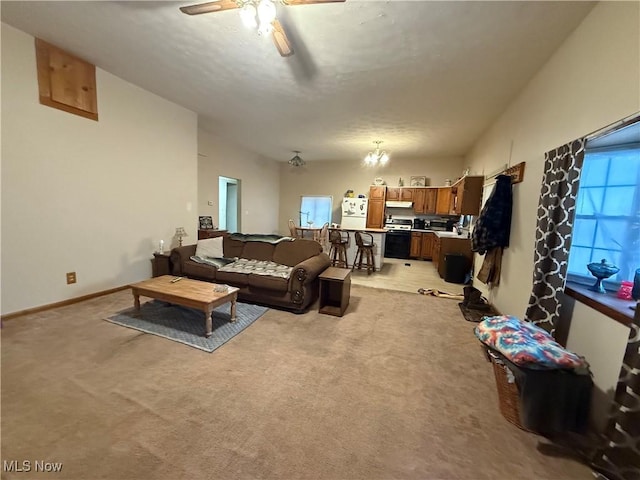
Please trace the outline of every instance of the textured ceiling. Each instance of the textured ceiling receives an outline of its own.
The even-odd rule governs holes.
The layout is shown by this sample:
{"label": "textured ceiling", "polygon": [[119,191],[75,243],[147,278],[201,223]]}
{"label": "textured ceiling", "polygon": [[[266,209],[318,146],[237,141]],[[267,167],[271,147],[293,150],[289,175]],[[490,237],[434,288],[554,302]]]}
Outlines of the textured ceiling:
{"label": "textured ceiling", "polygon": [[236,10],[193,16],[183,15],[177,7],[201,2],[28,2],[1,2],[2,21],[82,57],[109,72],[198,113],[200,127],[269,158],[286,162],[298,149],[305,160],[361,160],[377,139],[392,156],[407,158],[463,155],[594,6],[592,2],[372,1],[349,0],[345,3],[278,7],[278,17],[290,36],[296,55],[282,59],[271,40],[243,27]]}

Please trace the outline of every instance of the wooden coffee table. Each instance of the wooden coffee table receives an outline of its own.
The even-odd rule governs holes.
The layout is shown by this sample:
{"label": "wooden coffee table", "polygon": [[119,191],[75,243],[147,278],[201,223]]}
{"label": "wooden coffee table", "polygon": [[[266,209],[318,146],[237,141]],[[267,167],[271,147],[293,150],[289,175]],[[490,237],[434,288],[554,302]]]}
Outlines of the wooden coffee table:
{"label": "wooden coffee table", "polygon": [[[164,275],[140,282],[131,285],[135,309],[140,310],[140,295],[187,307],[198,309],[204,311],[206,328],[205,336],[209,338],[212,334],[212,313],[215,308],[231,301],[231,321],[236,321],[236,305],[238,288],[229,286],[226,292],[218,292],[214,290],[217,285],[213,283],[168,275]],[[172,283],[176,278],[181,279]]]}

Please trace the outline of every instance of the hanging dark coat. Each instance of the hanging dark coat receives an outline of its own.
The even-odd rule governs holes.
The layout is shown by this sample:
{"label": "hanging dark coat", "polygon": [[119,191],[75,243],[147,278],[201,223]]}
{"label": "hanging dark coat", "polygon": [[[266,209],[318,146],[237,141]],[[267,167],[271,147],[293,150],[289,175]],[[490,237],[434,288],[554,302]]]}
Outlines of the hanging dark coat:
{"label": "hanging dark coat", "polygon": [[482,267],[478,275],[478,279],[483,282],[498,285],[501,267],[502,249],[509,246],[509,242],[512,213],[512,190],[511,177],[507,175],[499,175],[493,190],[485,204],[474,226],[471,245],[473,251],[482,255],[486,254]]}

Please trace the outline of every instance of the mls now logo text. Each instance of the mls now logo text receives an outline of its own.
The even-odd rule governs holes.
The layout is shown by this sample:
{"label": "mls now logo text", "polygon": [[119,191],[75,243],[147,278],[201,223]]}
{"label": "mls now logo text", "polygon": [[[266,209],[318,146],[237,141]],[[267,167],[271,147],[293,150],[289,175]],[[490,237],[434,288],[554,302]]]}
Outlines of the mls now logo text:
{"label": "mls now logo text", "polygon": [[21,461],[15,460],[3,460],[2,468],[3,472],[13,472],[17,473],[24,472],[61,472],[63,467],[63,462],[49,462],[41,460],[34,460],[36,461],[26,460]]}

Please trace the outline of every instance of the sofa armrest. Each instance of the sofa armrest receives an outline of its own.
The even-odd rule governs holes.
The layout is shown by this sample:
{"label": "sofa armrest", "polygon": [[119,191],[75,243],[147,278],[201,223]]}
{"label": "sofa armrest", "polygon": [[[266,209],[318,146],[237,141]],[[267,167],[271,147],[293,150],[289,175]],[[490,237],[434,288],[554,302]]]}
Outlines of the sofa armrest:
{"label": "sofa armrest", "polygon": [[311,282],[331,264],[329,257],[326,253],[320,253],[294,266],[292,272],[292,277],[298,280],[302,284],[307,284]]}
{"label": "sofa armrest", "polygon": [[183,271],[182,266],[184,262],[194,255],[196,251],[196,244],[179,247],[176,247],[172,249],[170,256],[171,273],[178,276],[182,275]]}

